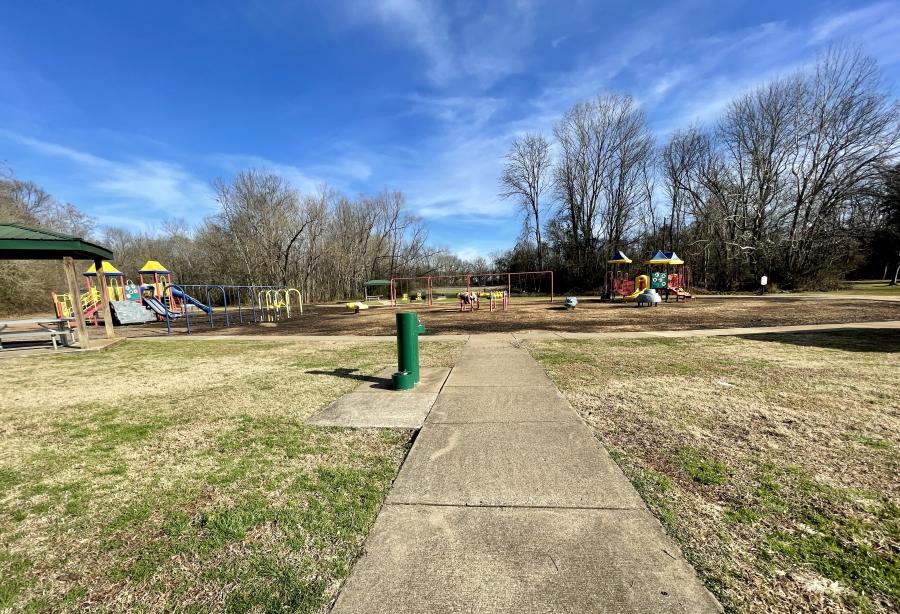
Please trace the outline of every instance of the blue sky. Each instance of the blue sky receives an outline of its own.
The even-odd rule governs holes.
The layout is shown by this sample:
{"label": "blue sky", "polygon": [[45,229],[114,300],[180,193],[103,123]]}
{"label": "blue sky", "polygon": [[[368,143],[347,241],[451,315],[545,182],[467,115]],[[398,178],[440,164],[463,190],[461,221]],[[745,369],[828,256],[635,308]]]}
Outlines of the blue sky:
{"label": "blue sky", "polygon": [[266,168],[283,174],[302,190],[311,191],[324,182],[349,194],[400,188],[406,193],[410,207],[426,218],[432,239],[467,257],[511,246],[520,229],[515,206],[497,197],[501,159],[513,137],[531,129],[548,133],[566,107],[609,89],[632,94],[646,111],[660,140],[677,127],[714,120],[731,97],[765,80],[807,65],[819,50],[834,40],[858,43],[881,63],[888,89],[896,95],[900,77],[900,2],[725,2],[717,1],[625,2],[414,2],[407,0],[326,2],[230,1],[189,2],[0,2],[0,157],[19,177],[30,179],[95,216],[100,224],[152,230],[162,220],[176,217],[194,223],[215,210],[208,183],[244,167]]}

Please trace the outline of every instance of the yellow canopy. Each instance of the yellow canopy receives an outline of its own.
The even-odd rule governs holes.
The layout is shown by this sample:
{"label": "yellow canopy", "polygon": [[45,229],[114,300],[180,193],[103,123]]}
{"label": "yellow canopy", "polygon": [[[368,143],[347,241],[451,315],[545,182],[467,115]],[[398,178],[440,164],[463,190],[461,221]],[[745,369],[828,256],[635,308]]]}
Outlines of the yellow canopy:
{"label": "yellow canopy", "polygon": [[[124,274],[120,271],[109,261],[102,261],[101,267],[105,276],[124,276]],[[91,264],[89,268],[85,271],[84,276],[89,277],[96,277],[96,268],[95,264]]]}
{"label": "yellow canopy", "polygon": [[616,250],[612,258],[607,263],[614,264],[627,264],[632,263],[632,260],[625,255],[621,250]]}
{"label": "yellow canopy", "polygon": [[659,250],[649,259],[644,261],[644,264],[655,265],[679,265],[684,264],[684,261],[679,258],[675,252],[664,252]]}
{"label": "yellow canopy", "polygon": [[168,270],[168,269],[159,262],[154,260],[148,260],[139,271],[139,273],[164,273],[168,274],[172,272]]}

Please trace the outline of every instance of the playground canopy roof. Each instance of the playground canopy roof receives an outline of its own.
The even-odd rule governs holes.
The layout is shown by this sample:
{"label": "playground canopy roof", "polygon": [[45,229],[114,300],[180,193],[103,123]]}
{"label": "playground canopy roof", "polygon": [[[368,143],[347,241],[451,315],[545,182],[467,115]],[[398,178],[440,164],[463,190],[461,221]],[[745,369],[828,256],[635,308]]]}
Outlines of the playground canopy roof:
{"label": "playground canopy roof", "polygon": [[164,266],[160,262],[152,260],[148,260],[139,271],[139,273],[161,273],[170,274],[171,272]]}
{"label": "playground canopy roof", "polygon": [[391,285],[391,280],[371,280],[364,283],[365,288],[366,287],[383,286],[387,286]]}
{"label": "playground canopy roof", "polygon": [[[124,274],[115,267],[110,261],[107,260],[102,262],[101,268],[105,276],[124,276]],[[91,264],[91,266],[82,274],[86,277],[96,277],[97,273],[95,264]]]}
{"label": "playground canopy roof", "polygon": [[675,265],[684,264],[684,261],[674,252],[664,252],[669,259],[669,264]]}
{"label": "playground canopy roof", "polygon": [[113,258],[113,253],[106,248],[86,241],[79,237],[46,230],[36,229],[15,223],[0,224],[0,259],[37,260],[61,259],[65,257],[86,260],[109,260]]}
{"label": "playground canopy roof", "polygon": [[679,265],[684,264],[684,261],[679,258],[674,252],[664,252],[658,249],[653,256],[644,262],[644,264],[657,265]]}
{"label": "playground canopy roof", "polygon": [[632,263],[632,260],[625,255],[621,250],[616,250],[612,258],[607,263],[614,264],[627,264]]}

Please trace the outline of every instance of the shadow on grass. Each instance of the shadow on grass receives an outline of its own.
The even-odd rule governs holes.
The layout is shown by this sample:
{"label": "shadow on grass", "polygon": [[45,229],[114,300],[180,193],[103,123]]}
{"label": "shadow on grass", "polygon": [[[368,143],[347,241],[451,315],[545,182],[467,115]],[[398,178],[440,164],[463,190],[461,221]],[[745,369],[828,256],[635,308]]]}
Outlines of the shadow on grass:
{"label": "shadow on grass", "polygon": [[881,329],[859,328],[828,331],[812,332],[797,332],[754,334],[739,335],[739,337],[747,340],[783,343],[801,346],[825,348],[857,352],[876,352],[893,353],[900,352],[900,329]]}
{"label": "shadow on grass", "polygon": [[305,373],[317,375],[326,375],[356,380],[363,382],[370,382],[375,384],[374,388],[383,388],[388,389],[392,387],[392,380],[389,378],[385,378],[372,375],[368,375],[357,373],[357,369],[345,368],[336,368],[332,370],[309,370]]}

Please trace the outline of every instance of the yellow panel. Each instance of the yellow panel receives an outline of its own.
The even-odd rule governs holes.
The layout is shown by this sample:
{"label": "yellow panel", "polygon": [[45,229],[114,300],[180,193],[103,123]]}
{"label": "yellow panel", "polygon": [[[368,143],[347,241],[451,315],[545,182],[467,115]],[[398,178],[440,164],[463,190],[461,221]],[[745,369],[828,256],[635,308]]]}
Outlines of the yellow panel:
{"label": "yellow panel", "polygon": [[160,262],[152,260],[148,260],[139,271],[141,273],[170,273],[170,271],[163,265]]}

